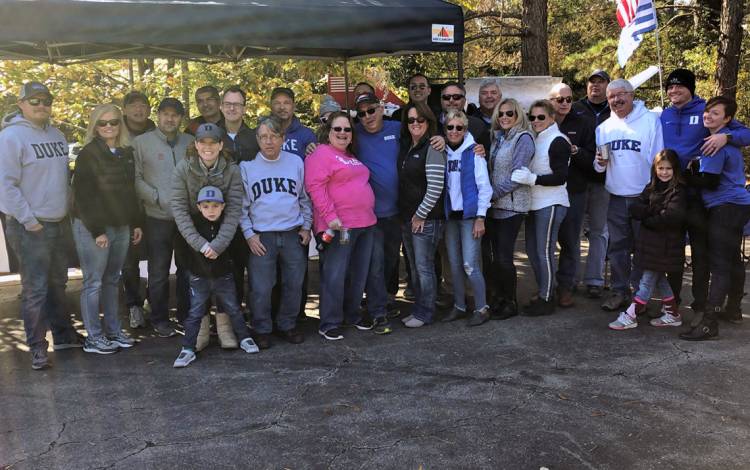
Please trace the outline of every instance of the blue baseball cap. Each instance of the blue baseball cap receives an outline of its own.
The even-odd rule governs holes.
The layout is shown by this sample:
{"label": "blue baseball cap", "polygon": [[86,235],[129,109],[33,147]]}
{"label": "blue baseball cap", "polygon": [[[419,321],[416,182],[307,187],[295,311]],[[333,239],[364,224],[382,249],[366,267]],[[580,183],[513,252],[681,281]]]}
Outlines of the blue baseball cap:
{"label": "blue baseball cap", "polygon": [[219,126],[215,124],[211,123],[206,123],[199,125],[195,132],[195,139],[199,141],[205,138],[210,138],[217,142],[221,142],[224,134],[224,130]]}
{"label": "blue baseball cap", "polygon": [[214,186],[206,186],[201,188],[198,194],[197,203],[206,202],[215,202],[224,203],[223,195],[221,190]]}

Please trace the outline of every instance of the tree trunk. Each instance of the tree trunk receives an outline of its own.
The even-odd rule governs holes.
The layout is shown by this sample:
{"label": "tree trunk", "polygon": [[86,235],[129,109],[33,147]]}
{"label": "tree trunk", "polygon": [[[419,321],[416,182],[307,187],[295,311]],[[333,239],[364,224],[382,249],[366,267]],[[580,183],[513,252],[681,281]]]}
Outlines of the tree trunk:
{"label": "tree trunk", "polygon": [[547,0],[523,0],[522,22],[526,29],[523,37],[521,47],[521,75],[531,76],[536,75],[549,75],[548,41],[547,26],[548,17],[547,10]]}
{"label": "tree trunk", "polygon": [[742,24],[745,0],[723,0],[720,24],[720,36],[717,65],[715,77],[716,86],[714,95],[722,95],[734,99],[736,96],[736,92],[742,36]]}
{"label": "tree trunk", "polygon": [[190,120],[190,82],[188,60],[184,59],[180,60],[181,72],[181,91],[183,103],[185,107],[186,113],[186,119]]}

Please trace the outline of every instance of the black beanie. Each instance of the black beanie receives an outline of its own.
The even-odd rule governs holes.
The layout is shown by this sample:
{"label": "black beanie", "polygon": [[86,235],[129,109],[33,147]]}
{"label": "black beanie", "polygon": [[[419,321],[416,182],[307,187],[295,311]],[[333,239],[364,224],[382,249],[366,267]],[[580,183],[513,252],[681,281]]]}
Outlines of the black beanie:
{"label": "black beanie", "polygon": [[685,69],[676,69],[670,73],[664,85],[667,89],[670,85],[681,85],[687,88],[694,97],[695,93],[695,86],[696,78],[694,73],[689,70]]}

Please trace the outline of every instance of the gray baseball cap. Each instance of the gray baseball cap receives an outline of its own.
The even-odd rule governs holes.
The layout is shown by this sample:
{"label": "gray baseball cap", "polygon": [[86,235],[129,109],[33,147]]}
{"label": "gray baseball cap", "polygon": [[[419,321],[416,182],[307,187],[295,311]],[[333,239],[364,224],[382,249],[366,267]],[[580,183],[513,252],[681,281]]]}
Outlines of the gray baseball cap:
{"label": "gray baseball cap", "polygon": [[211,123],[204,123],[199,126],[196,130],[195,135],[195,140],[200,140],[204,138],[211,138],[217,142],[223,141],[224,130],[219,126],[215,124]]}
{"label": "gray baseball cap", "polygon": [[31,82],[24,83],[21,88],[19,94],[18,99],[23,100],[31,98],[37,95],[43,94],[48,96],[51,98],[53,97],[48,88],[43,84],[39,82],[33,81],[29,81]]}
{"label": "gray baseball cap", "polygon": [[222,192],[220,189],[214,186],[204,186],[199,192],[197,198],[197,203],[206,202],[215,202],[224,203],[224,200]]}

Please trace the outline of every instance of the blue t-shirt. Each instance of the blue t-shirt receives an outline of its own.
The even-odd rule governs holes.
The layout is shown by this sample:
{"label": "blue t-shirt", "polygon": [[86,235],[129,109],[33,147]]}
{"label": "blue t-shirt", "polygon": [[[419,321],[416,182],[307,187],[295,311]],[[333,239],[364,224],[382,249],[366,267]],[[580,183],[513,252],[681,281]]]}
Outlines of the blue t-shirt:
{"label": "blue t-shirt", "polygon": [[374,212],[378,218],[389,217],[398,214],[398,176],[397,163],[400,147],[400,123],[395,121],[384,121],[382,129],[376,133],[368,133],[360,122],[355,126],[356,134],[356,147],[355,151],[357,158],[370,170],[370,183],[375,196]]}
{"label": "blue t-shirt", "polygon": [[745,188],[744,160],[740,149],[734,146],[726,145],[713,156],[700,156],[700,172],[720,175],[720,181],[718,187],[714,190],[702,189],[702,197],[705,205],[708,209],[723,204],[750,205],[750,194]]}

